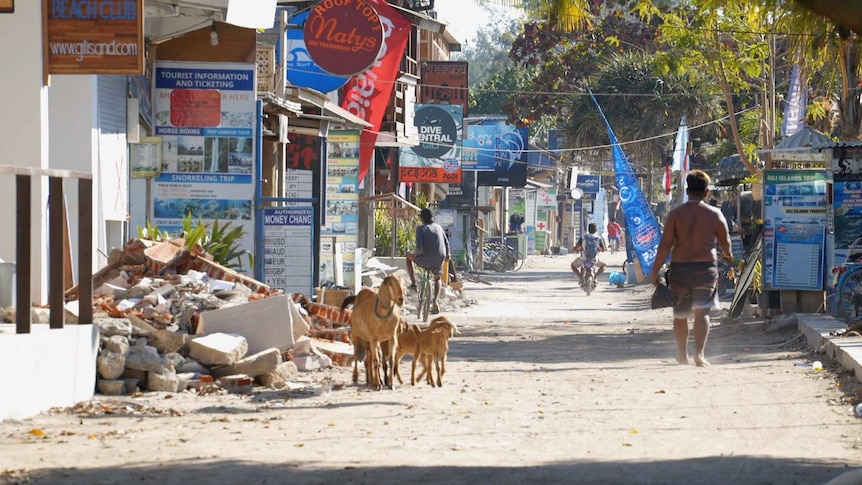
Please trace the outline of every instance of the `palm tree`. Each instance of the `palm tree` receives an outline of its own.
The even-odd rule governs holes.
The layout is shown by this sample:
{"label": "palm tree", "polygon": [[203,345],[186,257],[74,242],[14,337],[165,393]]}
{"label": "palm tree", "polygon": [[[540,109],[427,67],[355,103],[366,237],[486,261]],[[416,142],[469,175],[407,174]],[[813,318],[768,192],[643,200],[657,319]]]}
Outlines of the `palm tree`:
{"label": "palm tree", "polygon": [[[542,19],[548,23],[564,31],[569,31],[589,24],[591,16],[589,6],[586,0],[498,0],[493,3],[523,9],[529,18]],[[486,4],[488,0],[474,0],[480,5]]]}

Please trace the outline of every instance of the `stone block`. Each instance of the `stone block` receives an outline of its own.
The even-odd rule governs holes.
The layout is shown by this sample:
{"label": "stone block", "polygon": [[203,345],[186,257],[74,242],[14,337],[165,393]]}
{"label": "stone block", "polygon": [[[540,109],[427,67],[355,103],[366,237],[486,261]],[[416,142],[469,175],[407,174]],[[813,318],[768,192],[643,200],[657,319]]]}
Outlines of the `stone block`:
{"label": "stone block", "polygon": [[189,342],[189,356],[194,360],[202,364],[210,366],[229,365],[236,363],[245,356],[248,350],[248,343],[242,335],[223,333],[215,333],[213,334],[195,338]]}
{"label": "stone block", "polygon": [[305,334],[309,328],[308,324],[296,308],[289,296],[281,295],[261,300],[216,310],[201,312],[196,334],[210,334],[218,332],[236,333],[242,335],[247,339],[249,352],[256,353],[274,347],[287,351],[294,346],[296,339]]}
{"label": "stone block", "polygon": [[294,356],[294,361],[299,371],[306,371],[319,370],[328,367],[332,365],[332,359],[325,355],[305,354],[307,355]]}
{"label": "stone block", "polygon": [[212,368],[212,375],[217,378],[237,374],[243,374],[254,377],[274,371],[282,361],[281,353],[277,348],[272,348],[244,358],[232,365],[219,366]]}
{"label": "stone block", "polygon": [[226,376],[218,380],[219,385],[230,393],[248,393],[252,391],[254,382],[253,378],[249,376],[241,374]]}
{"label": "stone block", "polygon": [[298,369],[295,363],[291,361],[280,363],[273,371],[257,376],[257,380],[261,385],[277,389],[285,388],[287,382],[295,378],[298,374]]}
{"label": "stone block", "polygon": [[149,372],[147,375],[147,387],[150,391],[163,392],[177,392],[180,384],[177,374],[171,371],[163,373]]}
{"label": "stone block", "polygon": [[93,323],[99,327],[101,336],[109,337],[115,335],[121,335],[129,338],[132,334],[132,325],[128,318],[95,318]]}
{"label": "stone block", "polygon": [[145,339],[139,339],[131,348],[126,357],[126,368],[134,369],[156,373],[162,373],[167,372],[167,368],[164,358],[158,354],[157,348],[146,345]]}
{"label": "stone block", "polygon": [[96,383],[98,391],[105,395],[114,396],[123,394],[125,387],[125,382],[122,380],[118,380],[98,379]]}
{"label": "stone block", "polygon": [[103,339],[102,344],[104,348],[113,352],[120,354],[124,356],[128,354],[131,346],[127,337],[120,335],[114,335],[107,338]]}
{"label": "stone block", "polygon": [[186,348],[190,340],[190,336],[187,334],[175,332],[167,330],[154,330],[147,338],[151,346],[156,347],[161,353],[174,353],[179,352]]}
{"label": "stone block", "polygon": [[131,394],[139,390],[138,385],[141,379],[130,377],[126,377],[122,379],[124,383],[124,389],[126,394]]}
{"label": "stone block", "polygon": [[124,371],[126,360],[125,356],[120,353],[113,352],[104,348],[97,358],[97,369],[98,373],[103,379],[110,380],[114,380],[120,377]]}

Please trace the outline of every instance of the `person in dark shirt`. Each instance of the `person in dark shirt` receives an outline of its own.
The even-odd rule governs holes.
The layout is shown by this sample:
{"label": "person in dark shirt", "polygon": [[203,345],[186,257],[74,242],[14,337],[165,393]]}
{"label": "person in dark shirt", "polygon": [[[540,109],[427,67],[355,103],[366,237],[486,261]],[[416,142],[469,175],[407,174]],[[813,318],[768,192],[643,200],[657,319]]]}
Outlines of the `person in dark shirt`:
{"label": "person in dark shirt", "polygon": [[431,272],[434,276],[434,292],[431,313],[439,313],[439,308],[436,300],[439,293],[440,283],[444,261],[449,260],[451,256],[449,241],[442,227],[433,221],[433,212],[427,208],[423,208],[420,212],[421,225],[417,226],[415,233],[416,250],[406,254],[406,265],[411,284],[409,289],[416,290],[416,282],[414,264]]}

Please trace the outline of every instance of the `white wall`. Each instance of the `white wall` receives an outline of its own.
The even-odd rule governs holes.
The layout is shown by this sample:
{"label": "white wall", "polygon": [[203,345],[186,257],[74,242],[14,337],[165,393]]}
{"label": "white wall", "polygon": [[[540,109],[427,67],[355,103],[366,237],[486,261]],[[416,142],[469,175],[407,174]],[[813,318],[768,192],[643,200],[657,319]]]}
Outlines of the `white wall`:
{"label": "white wall", "polygon": [[[98,165],[97,150],[96,111],[96,76],[87,75],[52,76],[49,91],[49,161],[52,168],[65,169],[91,173],[96,173],[95,169]],[[78,182],[68,178],[64,183],[70,232],[72,267],[77,283],[78,239]],[[95,248],[103,238],[100,234],[103,224],[98,224],[97,197],[100,185],[97,176],[93,182],[92,205],[93,209],[93,251],[94,271],[100,267],[98,254]]]}
{"label": "white wall", "polygon": [[[43,88],[41,20],[41,1],[17,1],[14,14],[0,14],[0,102],[2,109],[0,116],[0,165],[9,165],[42,168],[48,168],[47,88]],[[47,179],[34,183],[32,205],[32,287],[34,300],[40,303],[45,302],[47,297],[46,284],[47,253],[41,248],[47,237],[45,209],[47,198]],[[14,176],[0,175],[0,221],[15,221]],[[0,238],[0,258],[9,261],[15,261],[15,241],[10,227],[6,237]]]}

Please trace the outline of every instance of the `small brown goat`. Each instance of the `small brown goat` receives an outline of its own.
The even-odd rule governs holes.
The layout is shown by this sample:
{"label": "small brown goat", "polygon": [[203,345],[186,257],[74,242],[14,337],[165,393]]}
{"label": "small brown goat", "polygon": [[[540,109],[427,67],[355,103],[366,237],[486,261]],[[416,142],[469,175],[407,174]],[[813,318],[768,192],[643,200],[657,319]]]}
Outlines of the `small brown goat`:
{"label": "small brown goat", "polygon": [[427,373],[427,382],[433,387],[435,386],[434,377],[432,373],[432,361],[437,374],[436,387],[442,387],[442,377],[445,372],[445,364],[448,353],[448,340],[454,335],[461,335],[456,326],[443,315],[433,320],[427,329],[421,330],[418,334],[413,359],[411,377],[411,384],[415,386],[417,362],[421,360]]}

